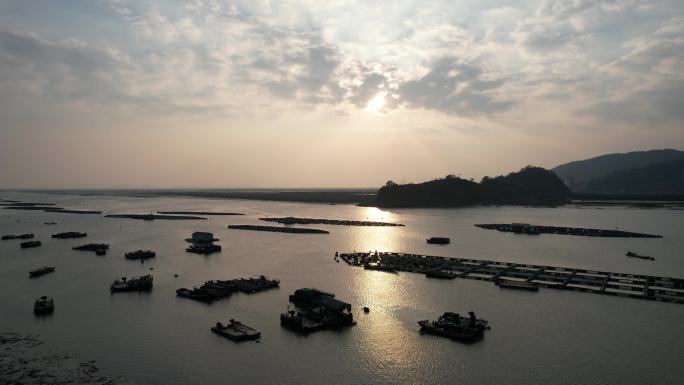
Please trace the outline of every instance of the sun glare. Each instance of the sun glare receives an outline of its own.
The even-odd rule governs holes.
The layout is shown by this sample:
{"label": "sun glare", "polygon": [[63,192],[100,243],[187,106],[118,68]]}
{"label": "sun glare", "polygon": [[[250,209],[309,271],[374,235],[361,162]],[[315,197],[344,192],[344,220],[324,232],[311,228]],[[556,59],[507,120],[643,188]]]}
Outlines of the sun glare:
{"label": "sun glare", "polygon": [[385,91],[380,91],[367,103],[366,110],[374,112],[378,111],[384,106],[386,93]]}

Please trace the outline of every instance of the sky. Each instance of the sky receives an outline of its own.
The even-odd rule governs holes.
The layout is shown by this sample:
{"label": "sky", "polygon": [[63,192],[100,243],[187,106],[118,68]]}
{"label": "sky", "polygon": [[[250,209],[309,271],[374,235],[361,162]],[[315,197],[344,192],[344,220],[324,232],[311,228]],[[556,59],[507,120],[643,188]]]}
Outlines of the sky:
{"label": "sky", "polygon": [[396,0],[390,1],[231,1],[209,0],[173,1],[114,0],[0,0],[0,188],[378,187],[387,181],[416,182],[452,174],[474,179],[509,173],[530,164],[550,168],[566,162],[609,153],[661,148],[684,149],[684,1],[507,1],[503,0],[441,1]]}

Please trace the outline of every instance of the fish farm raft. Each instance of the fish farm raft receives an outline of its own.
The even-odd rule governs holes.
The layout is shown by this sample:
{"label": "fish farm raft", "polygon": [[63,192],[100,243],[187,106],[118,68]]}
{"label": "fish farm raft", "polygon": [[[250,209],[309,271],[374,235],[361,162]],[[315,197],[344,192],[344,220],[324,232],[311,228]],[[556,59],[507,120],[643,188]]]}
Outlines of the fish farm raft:
{"label": "fish farm raft", "polygon": [[618,273],[592,270],[492,261],[388,252],[356,252],[352,253],[340,253],[339,257],[351,266],[381,266],[387,269],[424,274],[428,277],[436,273],[448,274],[450,278],[462,278],[496,282],[504,279],[508,282],[525,282],[541,287],[651,300],[684,304],[684,279],[634,274]]}

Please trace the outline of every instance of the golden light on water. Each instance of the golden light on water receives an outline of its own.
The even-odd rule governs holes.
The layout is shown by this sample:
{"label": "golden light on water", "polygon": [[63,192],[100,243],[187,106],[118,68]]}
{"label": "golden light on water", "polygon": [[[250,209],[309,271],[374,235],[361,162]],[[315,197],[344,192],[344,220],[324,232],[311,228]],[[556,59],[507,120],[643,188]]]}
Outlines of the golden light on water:
{"label": "golden light on water", "polygon": [[366,220],[371,221],[388,222],[392,222],[396,219],[395,215],[388,211],[382,210],[376,207],[366,207],[362,214]]}
{"label": "golden light on water", "polygon": [[[356,250],[361,251],[384,251],[395,250],[400,246],[399,238],[403,232],[403,227],[389,226],[371,226],[367,227],[360,227],[353,233],[356,241]],[[398,219],[396,215],[389,211],[382,210],[375,207],[365,207],[360,214],[360,219],[367,221],[397,223]]]}

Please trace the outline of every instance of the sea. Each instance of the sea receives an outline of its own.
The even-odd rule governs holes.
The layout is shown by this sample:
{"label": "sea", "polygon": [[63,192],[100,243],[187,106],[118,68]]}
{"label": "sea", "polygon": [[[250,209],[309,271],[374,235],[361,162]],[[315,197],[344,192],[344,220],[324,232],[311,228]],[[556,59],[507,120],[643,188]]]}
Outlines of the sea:
{"label": "sea", "polygon": [[[18,240],[0,241],[0,329],[35,335],[66,353],[97,362],[104,375],[121,375],[138,384],[180,385],[267,384],[680,384],[684,383],[684,305],[552,289],[530,292],[501,289],[487,281],[430,279],[420,274],[369,271],[334,260],[335,252],[390,251],[684,278],[684,211],[679,209],[573,205],[549,208],[507,206],[452,209],[383,209],[350,205],[172,197],[71,194],[0,191],[0,198],[34,202],[50,202],[69,209],[101,210],[106,214],[147,214],[159,211],[224,211],[245,213],[241,216],[208,216],[206,220],[163,220],[147,221],[39,211],[0,210],[0,234],[34,233],[43,246],[21,250]],[[288,310],[288,295],[305,286],[327,291],[351,305],[357,325],[346,329],[298,335],[280,326],[279,315]],[[258,276],[271,276],[281,280],[280,288],[250,295],[238,293],[210,305],[175,296],[176,288],[199,286],[208,280]],[[434,319],[446,311],[462,313],[473,311],[492,325],[482,341],[470,345],[419,333],[418,320]],[[258,218],[282,216],[396,222],[404,227],[372,227],[317,225],[303,226],[327,230],[330,234],[294,234],[231,230],[229,224],[270,224]],[[524,235],[479,229],[475,224],[512,222],[621,230],[663,235],[659,239],[597,238],[545,234]],[[260,342],[235,343],[210,332],[210,326],[233,318],[262,331]],[[110,293],[109,286],[116,278],[153,274],[155,287],[148,293]],[[207,256],[186,253],[186,239],[195,231],[213,232],[223,251]],[[56,310],[52,316],[38,317],[32,313],[33,301],[42,294],[54,297]],[[71,250],[74,245],[100,241],[111,245],[106,256]],[[143,263],[124,259],[124,253],[139,249],[153,249],[158,256]],[[31,280],[27,272],[43,265],[56,265],[56,272]],[[87,239],[51,239],[51,234],[67,231],[88,232]],[[450,245],[429,245],[425,240],[432,236],[450,237]],[[654,262],[624,256],[627,250],[655,257]]]}

